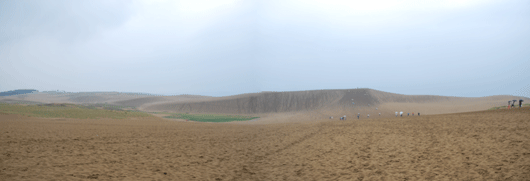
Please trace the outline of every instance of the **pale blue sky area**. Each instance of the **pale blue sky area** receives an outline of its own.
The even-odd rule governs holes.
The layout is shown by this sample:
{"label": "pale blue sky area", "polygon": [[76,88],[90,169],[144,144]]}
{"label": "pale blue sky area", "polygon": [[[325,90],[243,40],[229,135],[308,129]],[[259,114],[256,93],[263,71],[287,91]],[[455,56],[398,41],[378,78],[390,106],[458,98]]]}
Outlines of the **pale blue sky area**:
{"label": "pale blue sky area", "polygon": [[475,97],[505,94],[530,96],[530,0],[452,0],[430,1],[407,0],[401,1],[386,0],[364,1],[311,0],[250,0],[138,1],[76,1],[64,0],[20,1],[0,1],[0,91],[19,89],[62,90],[69,92],[104,91],[137,92],[172,95],[179,94],[191,94],[221,96],[264,91],[289,91],[323,89],[371,88],[392,93]]}

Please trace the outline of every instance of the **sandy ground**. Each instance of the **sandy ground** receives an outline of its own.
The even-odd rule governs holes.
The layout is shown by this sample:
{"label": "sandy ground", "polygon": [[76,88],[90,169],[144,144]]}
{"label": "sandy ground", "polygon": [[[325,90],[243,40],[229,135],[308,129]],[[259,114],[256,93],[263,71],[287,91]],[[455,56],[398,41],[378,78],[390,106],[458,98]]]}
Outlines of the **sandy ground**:
{"label": "sandy ground", "polygon": [[83,180],[87,179],[110,180],[530,180],[530,109],[514,109],[455,114],[339,121],[335,120],[325,120],[265,124],[262,120],[237,123],[204,123],[173,121],[159,118],[116,120],[107,119],[95,120],[60,119],[46,119],[0,114],[0,180]]}

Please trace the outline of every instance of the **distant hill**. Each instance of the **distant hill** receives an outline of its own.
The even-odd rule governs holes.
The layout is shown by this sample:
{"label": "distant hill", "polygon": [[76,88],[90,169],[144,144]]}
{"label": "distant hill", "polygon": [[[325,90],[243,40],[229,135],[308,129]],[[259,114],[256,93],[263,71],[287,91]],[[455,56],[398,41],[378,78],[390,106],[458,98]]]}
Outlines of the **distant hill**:
{"label": "distant hill", "polygon": [[[524,99],[529,102],[528,98],[506,95],[502,95],[472,98],[468,97],[461,97],[426,95],[404,95],[369,89],[336,89],[334,90],[317,90],[282,92],[268,92],[250,93],[221,97],[214,97],[194,95],[160,96],[145,94],[113,92],[81,92],[77,93],[63,92],[40,92],[18,96],[8,96],[0,97],[0,102],[13,103],[21,102],[36,103],[61,103],[84,104],[104,104],[128,107],[144,111],[163,112],[174,112],[236,114],[290,114],[294,113],[313,114],[313,117],[319,118],[332,116],[365,114],[391,116],[397,111],[415,113],[420,112],[424,115],[452,113],[485,110],[495,107],[506,105],[508,100],[515,100]],[[31,92],[37,90],[23,90],[23,92]]]}
{"label": "distant hill", "polygon": [[167,96],[163,96],[150,94],[140,93],[107,92],[75,92],[53,91],[43,91],[37,93],[14,96],[8,96],[0,97],[0,102],[9,103],[30,102],[34,104],[64,103],[79,104],[105,104],[122,106],[127,107],[140,107],[152,104],[170,102],[174,102],[183,101],[188,102],[201,99],[207,99],[212,97],[206,96],[189,95]]}
{"label": "distant hill", "polygon": [[15,90],[3,92],[0,92],[0,96],[9,96],[13,95],[26,94],[31,93],[38,92],[37,90],[33,89],[18,89],[20,90]]}
{"label": "distant hill", "polygon": [[195,113],[214,113],[237,114],[260,114],[294,112],[319,112],[319,114],[325,112],[341,112],[348,113],[361,111],[367,114],[374,114],[383,113],[388,115],[396,111],[406,111],[417,112],[421,111],[425,114],[435,114],[484,110],[495,106],[504,104],[505,100],[518,99],[522,97],[508,96],[495,96],[475,98],[423,95],[406,95],[390,93],[371,89],[344,89],[340,90],[319,90],[284,92],[263,92],[259,93],[230,96],[216,99],[206,99],[190,102],[172,102],[156,104],[152,104],[144,107],[145,110],[152,111],[186,112]]}

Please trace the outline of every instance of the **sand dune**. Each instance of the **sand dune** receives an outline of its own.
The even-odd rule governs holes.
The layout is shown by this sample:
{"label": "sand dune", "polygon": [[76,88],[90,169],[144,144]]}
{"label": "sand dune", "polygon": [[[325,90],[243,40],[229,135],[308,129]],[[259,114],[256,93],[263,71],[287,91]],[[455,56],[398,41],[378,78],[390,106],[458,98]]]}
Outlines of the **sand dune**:
{"label": "sand dune", "polygon": [[384,116],[392,116],[395,111],[414,112],[420,112],[424,114],[441,114],[484,110],[497,106],[506,105],[507,100],[518,99],[523,97],[509,96],[494,96],[473,98],[423,95],[406,95],[390,93],[371,89],[344,89],[342,90],[319,90],[284,92],[269,92],[253,93],[221,97],[198,96],[194,95],[164,96],[111,92],[65,93],[39,93],[0,97],[0,102],[55,103],[91,104],[102,103],[114,105],[134,107],[138,110],[159,112],[163,111],[172,112],[207,113],[238,114],[267,115],[279,113],[300,113],[309,114],[310,118],[320,119],[325,117],[347,115],[352,116],[358,113],[374,115],[380,113]]}
{"label": "sand dune", "polygon": [[191,102],[171,103],[159,104],[147,107],[146,110],[162,110],[169,111],[192,112],[232,113],[237,114],[267,113],[272,112],[287,112],[309,110],[320,108],[338,101],[342,95],[336,91],[302,91],[298,92],[285,92],[263,93],[240,96],[229,97],[221,100],[208,100],[197,102]]}
{"label": "sand dune", "polygon": [[134,99],[142,97],[155,97],[150,95],[140,94],[135,94],[112,92],[88,92],[74,93],[52,92],[38,92],[40,93],[25,94],[21,95],[0,97],[0,101],[7,99],[23,101],[29,101],[41,103],[72,103],[76,104],[89,103],[101,103],[118,101],[123,100],[127,100]]}
{"label": "sand dune", "polygon": [[[104,101],[110,104],[137,107],[142,110],[157,111],[205,113],[250,114],[259,115],[259,119],[251,121],[223,123],[206,123],[178,121],[156,117],[119,120],[109,119],[94,119],[35,118],[18,115],[0,114],[0,180],[77,180],[82,179],[121,180],[388,180],[530,180],[530,111],[527,107],[519,109],[472,112],[506,104],[507,100],[519,98],[511,96],[497,96],[474,98],[395,94],[369,89],[352,89],[285,92],[265,92],[222,97],[190,96],[157,96],[110,93],[50,94],[42,93],[2,97],[0,101],[18,101],[54,103],[60,102],[82,104]],[[422,116],[394,117],[394,111],[421,112]],[[337,118],[344,115],[349,118],[338,122]],[[359,120],[356,113],[363,113]],[[327,118],[334,115],[333,121]]]}
{"label": "sand dune", "polygon": [[[345,90],[321,90],[286,92],[269,92],[225,97],[222,99],[204,99],[191,102],[154,103],[144,107],[144,110],[151,111],[160,111],[179,112],[202,113],[248,114],[264,114],[288,112],[313,112],[324,115],[331,116],[336,116],[342,114],[356,114],[362,111],[364,115],[369,114],[374,115],[380,113],[387,116],[392,114],[396,111],[417,112],[422,112],[425,114],[434,114],[451,113],[484,110],[497,106],[505,105],[507,100],[518,99],[522,97],[508,96],[496,96],[473,98],[423,95],[404,95],[385,92],[369,89],[347,89]],[[325,112],[332,112],[336,114],[328,113]],[[378,107],[377,111],[374,109]]]}
{"label": "sand dune", "polygon": [[124,106],[137,107],[142,110],[143,108],[144,107],[149,106],[153,104],[160,104],[170,102],[190,102],[208,99],[211,101],[212,97],[206,96],[184,95],[179,95],[181,96],[169,96],[145,97],[126,100],[118,101],[111,102],[111,104]]}
{"label": "sand dune", "polygon": [[289,122],[289,117],[282,123],[266,124],[262,121],[231,123],[202,123],[171,121],[158,118],[118,120],[107,119],[93,120],[31,118],[17,115],[0,115],[0,180],[83,180],[88,179],[113,180],[399,180],[530,180],[530,109],[519,109],[399,118],[387,118],[341,121],[325,120]]}
{"label": "sand dune", "polygon": [[123,106],[138,107],[144,106],[153,103],[162,103],[170,101],[191,101],[197,99],[212,98],[208,96],[185,95],[173,96],[159,96],[144,94],[109,92],[88,92],[74,93],[52,92],[40,92],[36,93],[11,96],[4,96],[0,97],[0,102],[14,102],[43,103],[61,103],[84,104],[100,104],[104,103]]}

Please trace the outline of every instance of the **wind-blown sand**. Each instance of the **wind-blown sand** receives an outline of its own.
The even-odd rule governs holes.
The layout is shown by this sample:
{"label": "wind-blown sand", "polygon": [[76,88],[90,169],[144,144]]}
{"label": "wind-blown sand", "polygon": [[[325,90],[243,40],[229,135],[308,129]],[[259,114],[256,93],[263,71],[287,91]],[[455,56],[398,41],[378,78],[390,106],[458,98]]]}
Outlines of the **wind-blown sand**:
{"label": "wind-blown sand", "polygon": [[203,123],[172,121],[159,118],[116,120],[106,119],[97,120],[49,119],[0,114],[0,180],[77,180],[82,179],[121,180],[352,180],[530,180],[530,110],[526,108],[440,115],[370,119],[338,121],[329,119],[281,123],[281,116],[273,123],[262,120],[234,123]]}

